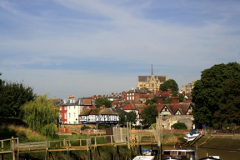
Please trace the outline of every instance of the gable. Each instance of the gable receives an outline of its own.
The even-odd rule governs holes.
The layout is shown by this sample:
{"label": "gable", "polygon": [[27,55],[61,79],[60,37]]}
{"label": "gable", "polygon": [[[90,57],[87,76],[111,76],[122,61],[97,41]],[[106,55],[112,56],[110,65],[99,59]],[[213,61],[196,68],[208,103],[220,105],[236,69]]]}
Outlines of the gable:
{"label": "gable", "polygon": [[92,109],[91,112],[90,111],[89,115],[95,115],[94,111]]}
{"label": "gable", "polygon": [[175,114],[176,115],[181,115],[183,114],[179,111],[181,110],[177,110]]}

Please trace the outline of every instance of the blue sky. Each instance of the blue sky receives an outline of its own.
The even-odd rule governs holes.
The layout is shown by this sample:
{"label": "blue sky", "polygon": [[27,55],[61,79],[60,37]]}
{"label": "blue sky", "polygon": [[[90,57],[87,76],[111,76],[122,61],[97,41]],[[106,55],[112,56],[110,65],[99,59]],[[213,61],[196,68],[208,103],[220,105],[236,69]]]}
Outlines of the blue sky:
{"label": "blue sky", "polygon": [[167,79],[175,79],[179,87],[195,80],[200,79],[201,71],[216,64],[240,61],[240,1],[228,0],[204,0],[200,1],[172,0],[165,1],[159,0],[139,1],[127,0],[116,1],[108,0],[91,0],[87,1],[73,0],[0,0],[0,65],[1,79],[21,82],[34,88],[34,92],[41,94],[49,93],[50,97],[67,98],[71,93],[76,97],[121,92],[137,86],[137,75],[151,75],[151,64],[154,64],[154,75],[167,75]]}

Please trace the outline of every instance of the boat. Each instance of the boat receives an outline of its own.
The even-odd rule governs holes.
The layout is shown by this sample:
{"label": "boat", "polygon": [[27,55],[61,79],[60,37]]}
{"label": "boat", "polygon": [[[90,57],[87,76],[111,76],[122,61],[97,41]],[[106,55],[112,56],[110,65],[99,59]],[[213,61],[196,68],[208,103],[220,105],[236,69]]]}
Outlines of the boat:
{"label": "boat", "polygon": [[197,129],[192,129],[191,132],[185,135],[184,139],[188,142],[192,141],[196,138],[201,134],[201,132],[196,130]]}
{"label": "boat", "polygon": [[206,157],[205,157],[198,160],[221,160],[219,156],[210,156]]}
{"label": "boat", "polygon": [[162,160],[195,160],[195,150],[180,149],[176,150],[175,149],[171,150],[164,150],[162,154]]}
{"label": "boat", "polygon": [[157,154],[157,150],[150,150],[143,148],[142,149],[142,155],[140,156],[133,157],[135,158],[132,160],[154,160],[154,159]]}

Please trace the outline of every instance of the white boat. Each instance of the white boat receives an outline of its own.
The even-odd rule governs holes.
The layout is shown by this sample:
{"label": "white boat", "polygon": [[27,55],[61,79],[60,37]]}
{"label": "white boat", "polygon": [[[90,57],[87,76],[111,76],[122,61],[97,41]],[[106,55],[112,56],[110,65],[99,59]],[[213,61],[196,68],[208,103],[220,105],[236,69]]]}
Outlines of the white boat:
{"label": "white boat", "polygon": [[162,154],[162,160],[195,160],[195,150],[191,150],[181,149],[179,150],[164,150]]}
{"label": "white boat", "polygon": [[154,160],[154,159],[156,155],[157,154],[155,150],[151,151],[153,150],[147,150],[149,149],[142,148],[142,155],[140,156],[133,157],[135,158],[132,160]]}
{"label": "white boat", "polygon": [[196,129],[192,130],[191,131],[191,132],[187,134],[186,134],[184,138],[187,142],[192,141],[196,138],[201,134],[201,132],[196,130]]}

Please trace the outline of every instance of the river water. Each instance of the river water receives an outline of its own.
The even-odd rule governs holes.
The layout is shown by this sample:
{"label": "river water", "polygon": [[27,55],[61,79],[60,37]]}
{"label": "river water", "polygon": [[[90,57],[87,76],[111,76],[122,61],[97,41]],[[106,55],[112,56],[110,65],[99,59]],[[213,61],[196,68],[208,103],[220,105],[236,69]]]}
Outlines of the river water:
{"label": "river water", "polygon": [[[219,157],[223,160],[240,160],[240,150],[238,151],[223,150],[217,149],[200,148],[195,148],[196,147],[192,148],[186,148],[189,149],[195,150],[195,154],[196,160],[198,160],[199,159],[207,156],[207,154],[211,156],[221,156]],[[171,146],[163,146],[163,150],[173,149],[173,147]]]}

